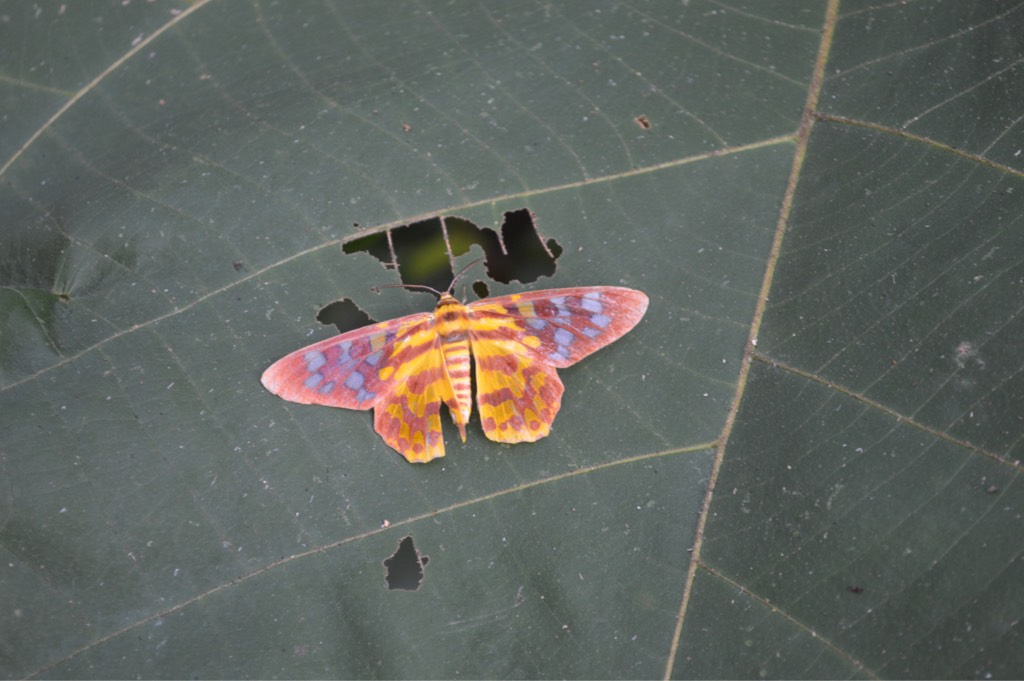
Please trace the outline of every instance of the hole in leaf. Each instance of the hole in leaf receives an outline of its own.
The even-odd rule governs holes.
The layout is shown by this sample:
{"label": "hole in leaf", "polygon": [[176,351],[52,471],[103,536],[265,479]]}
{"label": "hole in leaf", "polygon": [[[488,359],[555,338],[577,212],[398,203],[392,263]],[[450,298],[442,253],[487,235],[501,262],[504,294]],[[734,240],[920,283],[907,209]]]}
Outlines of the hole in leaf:
{"label": "hole in leaf", "polygon": [[561,255],[563,248],[553,239],[544,240],[538,232],[533,214],[527,209],[505,212],[500,235],[489,229],[482,230],[483,234],[491,240],[482,245],[486,255],[486,266],[488,275],[499,282],[507,284],[514,280],[524,283],[531,283],[543,276],[552,276],[556,269],[555,261]]}
{"label": "hole in leaf", "polygon": [[422,555],[416,550],[411,536],[406,536],[400,541],[398,549],[391,557],[383,561],[386,572],[385,577],[389,590],[402,590],[413,591],[418,590],[424,576],[424,567],[430,558]]}
{"label": "hole in leaf", "polygon": [[[443,292],[449,285],[454,274],[445,243],[445,237],[441,218],[433,218],[392,230],[391,240],[395,259],[400,277],[403,283],[429,286]],[[452,255],[459,255],[464,252],[455,251]]]}
{"label": "hole in leaf", "polygon": [[352,301],[347,298],[331,303],[321,309],[317,315],[317,320],[323,324],[328,325],[332,324],[342,333],[365,326],[375,321],[370,317]]}
{"label": "hole in leaf", "polygon": [[369,234],[356,238],[343,244],[343,251],[347,254],[359,252],[364,252],[373,256],[382,262],[387,268],[393,268],[394,266],[391,259],[390,250],[388,243],[387,232]]}
{"label": "hole in leaf", "polygon": [[[532,213],[525,208],[505,213],[501,230],[478,226],[466,219],[458,217],[433,218],[389,229],[379,233],[360,236],[343,244],[344,253],[365,252],[375,257],[387,267],[398,269],[403,284],[430,286],[438,290],[446,290],[453,277],[452,259],[468,252],[474,243],[483,250],[487,275],[504,284],[514,280],[523,283],[532,283],[542,276],[551,276],[556,270],[555,262],[563,250],[556,240],[543,238],[538,231]],[[481,290],[477,283],[472,285],[478,296]]]}

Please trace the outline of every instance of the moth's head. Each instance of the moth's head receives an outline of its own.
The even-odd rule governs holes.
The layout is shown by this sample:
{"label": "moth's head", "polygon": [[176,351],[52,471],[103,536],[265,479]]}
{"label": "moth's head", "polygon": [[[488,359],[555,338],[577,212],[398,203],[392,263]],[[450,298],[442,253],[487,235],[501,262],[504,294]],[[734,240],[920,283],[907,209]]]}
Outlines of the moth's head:
{"label": "moth's head", "polygon": [[452,294],[455,285],[462,276],[471,268],[482,261],[483,257],[472,262],[457,274],[453,278],[447,290],[443,292],[437,290],[429,286],[414,284],[390,284],[382,286],[385,288],[396,288],[417,289],[430,291],[439,297],[439,305],[446,302],[458,302]]}

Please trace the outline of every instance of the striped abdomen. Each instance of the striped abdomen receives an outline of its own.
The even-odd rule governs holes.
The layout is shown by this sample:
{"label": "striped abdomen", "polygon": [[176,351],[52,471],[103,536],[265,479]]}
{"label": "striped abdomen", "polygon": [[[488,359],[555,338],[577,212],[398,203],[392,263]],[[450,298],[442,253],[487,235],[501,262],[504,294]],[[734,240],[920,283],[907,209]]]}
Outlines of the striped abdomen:
{"label": "striped abdomen", "polygon": [[463,442],[466,440],[465,427],[471,414],[472,403],[470,368],[469,320],[466,307],[449,294],[445,293],[441,298],[435,311],[436,329],[440,340],[446,374],[451,386],[454,404],[448,404],[452,417],[460,432]]}

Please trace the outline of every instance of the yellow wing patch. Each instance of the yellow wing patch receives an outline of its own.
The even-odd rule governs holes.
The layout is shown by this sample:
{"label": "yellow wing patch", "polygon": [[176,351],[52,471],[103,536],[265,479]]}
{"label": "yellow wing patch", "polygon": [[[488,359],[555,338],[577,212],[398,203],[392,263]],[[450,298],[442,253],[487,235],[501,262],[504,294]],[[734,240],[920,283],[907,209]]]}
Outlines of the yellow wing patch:
{"label": "yellow wing patch", "polygon": [[474,341],[473,348],[476,370],[477,401],[484,433],[491,440],[508,443],[533,442],[548,435],[553,421],[558,412],[564,388],[554,368],[536,361],[512,341],[492,341]]}
{"label": "yellow wing patch", "polygon": [[375,409],[375,428],[388,445],[400,452],[409,462],[426,462],[445,455],[440,416],[441,402],[451,403],[452,399],[452,390],[443,370],[441,350],[436,343],[429,349],[399,365],[394,375],[403,377],[401,381],[396,381],[393,388]]}

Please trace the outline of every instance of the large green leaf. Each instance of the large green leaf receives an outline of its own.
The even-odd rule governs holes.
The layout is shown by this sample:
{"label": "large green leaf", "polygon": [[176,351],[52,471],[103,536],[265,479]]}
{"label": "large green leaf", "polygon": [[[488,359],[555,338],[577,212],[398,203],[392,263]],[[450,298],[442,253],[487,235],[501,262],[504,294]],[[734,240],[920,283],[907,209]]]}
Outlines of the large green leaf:
{"label": "large green leaf", "polygon": [[[23,3],[0,4],[0,415],[0,667],[6,677],[554,677],[1015,676],[1024,668],[1020,623],[1024,605],[1024,245],[1021,143],[1024,4],[1005,0],[911,2],[391,3],[369,2]],[[504,212],[528,207],[562,249],[555,274],[529,286],[630,285],[652,297],[647,318],[624,339],[561,374],[568,389],[551,437],[529,446],[490,443],[474,425],[464,446],[450,429],[447,459],[412,467],[379,440],[369,414],[289,404],[262,390],[258,376],[273,359],[333,332],[315,319],[320,307],[346,296],[377,321],[432,307],[431,296],[399,289],[371,290],[399,279],[369,254],[344,252],[347,239],[444,214],[496,229]],[[407,535],[426,558],[419,590],[388,590],[384,565]],[[524,288],[487,281],[492,294]]]}

